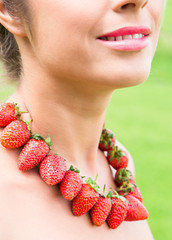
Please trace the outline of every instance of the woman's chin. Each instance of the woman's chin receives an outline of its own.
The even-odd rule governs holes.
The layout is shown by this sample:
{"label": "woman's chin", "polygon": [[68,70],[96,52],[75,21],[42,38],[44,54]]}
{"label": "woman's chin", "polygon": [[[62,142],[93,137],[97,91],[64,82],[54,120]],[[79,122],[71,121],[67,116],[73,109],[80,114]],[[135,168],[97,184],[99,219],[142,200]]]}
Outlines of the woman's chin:
{"label": "woman's chin", "polygon": [[150,67],[145,69],[144,68],[135,70],[136,71],[132,71],[132,69],[118,73],[114,74],[109,74],[103,77],[100,77],[98,81],[100,81],[100,79],[102,79],[101,82],[103,85],[112,89],[114,89],[130,87],[139,85],[146,81],[148,79],[150,72]]}
{"label": "woman's chin", "polygon": [[145,73],[140,73],[140,74],[136,76],[136,75],[132,77],[124,77],[123,80],[114,83],[114,88],[122,88],[136,86],[141,84],[145,82],[148,78],[150,72],[147,73],[143,72]]}

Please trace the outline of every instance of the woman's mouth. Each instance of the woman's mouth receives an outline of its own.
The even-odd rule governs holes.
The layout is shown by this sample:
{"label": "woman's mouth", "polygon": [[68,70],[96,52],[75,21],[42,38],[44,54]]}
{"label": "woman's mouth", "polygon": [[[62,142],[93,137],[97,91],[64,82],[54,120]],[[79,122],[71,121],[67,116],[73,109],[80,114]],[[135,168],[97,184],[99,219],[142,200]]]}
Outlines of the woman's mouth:
{"label": "woman's mouth", "polygon": [[143,26],[139,26],[135,27],[127,27],[116,30],[110,33],[108,33],[102,36],[97,38],[97,40],[105,46],[110,48],[113,49],[121,51],[137,51],[142,49],[146,47],[149,43],[150,28]]}

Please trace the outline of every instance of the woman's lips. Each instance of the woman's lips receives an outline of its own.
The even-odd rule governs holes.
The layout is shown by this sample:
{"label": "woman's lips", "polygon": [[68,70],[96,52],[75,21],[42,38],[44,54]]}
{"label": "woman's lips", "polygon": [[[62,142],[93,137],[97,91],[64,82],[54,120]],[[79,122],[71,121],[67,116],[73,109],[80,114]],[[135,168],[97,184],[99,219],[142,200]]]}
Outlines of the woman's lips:
{"label": "woman's lips", "polygon": [[106,46],[112,49],[123,51],[137,51],[142,49],[146,47],[149,43],[150,28],[149,28],[145,26],[139,26],[135,27],[129,27],[121,28],[112,32],[106,34],[96,39],[105,46]]}

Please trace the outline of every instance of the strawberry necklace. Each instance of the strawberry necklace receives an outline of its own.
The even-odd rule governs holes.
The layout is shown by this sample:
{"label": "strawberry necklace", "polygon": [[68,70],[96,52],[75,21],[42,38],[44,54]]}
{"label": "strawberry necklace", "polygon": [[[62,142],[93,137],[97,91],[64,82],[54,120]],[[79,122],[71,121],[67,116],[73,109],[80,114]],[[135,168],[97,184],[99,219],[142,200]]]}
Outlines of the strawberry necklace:
{"label": "strawberry necklace", "polygon": [[95,180],[88,178],[83,182],[83,177],[79,175],[79,170],[71,166],[69,170],[67,167],[66,160],[57,154],[50,154],[52,143],[49,135],[47,139],[45,139],[37,134],[33,136],[30,127],[30,122],[25,122],[20,119],[22,113],[17,105],[12,103],[2,103],[0,106],[0,127],[4,127],[4,128],[0,136],[0,142],[3,147],[10,149],[18,148],[23,146],[18,159],[18,169],[24,171],[31,169],[39,164],[39,170],[41,178],[49,185],[58,185],[61,193],[65,199],[71,201],[71,210],[75,216],[80,216],[88,212],[89,212],[92,223],[97,226],[101,226],[105,222],[108,224],[109,228],[115,229],[124,221],[131,221],[144,220],[148,218],[148,212],[143,203],[142,195],[135,182],[133,174],[127,169],[128,163],[128,155],[116,145],[116,141],[114,133],[107,129],[103,128],[99,143],[99,147],[104,153],[108,162],[116,171],[114,181],[117,186],[117,191],[112,190],[105,196],[105,186],[101,193],[100,188],[96,183],[97,175]]}

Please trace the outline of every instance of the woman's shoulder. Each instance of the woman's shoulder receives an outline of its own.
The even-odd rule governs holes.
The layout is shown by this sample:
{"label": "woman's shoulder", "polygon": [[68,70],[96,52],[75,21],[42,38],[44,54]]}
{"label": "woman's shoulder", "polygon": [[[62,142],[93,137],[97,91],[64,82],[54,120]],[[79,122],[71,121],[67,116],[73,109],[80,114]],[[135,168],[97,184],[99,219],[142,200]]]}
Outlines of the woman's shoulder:
{"label": "woman's shoulder", "polygon": [[12,150],[6,149],[0,144],[0,186],[1,190],[11,188],[14,184],[16,180],[17,182],[17,169],[16,165],[17,159],[17,152],[16,150]]}
{"label": "woman's shoulder", "polygon": [[[17,166],[15,167],[17,160],[18,152],[7,150],[0,146],[0,178],[3,178],[3,184],[0,180],[0,191],[2,195],[0,202],[2,209],[0,217],[1,222],[0,235],[5,231],[10,232],[11,237],[6,239],[11,239],[16,237],[16,239],[23,239],[24,234],[29,228],[30,230],[25,239],[33,239],[38,230],[42,228],[41,233],[41,238],[46,240],[48,235],[53,239],[57,239],[58,237],[66,239],[73,235],[72,239],[80,239],[81,234],[83,240],[90,238],[99,239],[111,238],[122,239],[142,239],[153,240],[149,227],[146,221],[129,223],[125,222],[115,231],[110,231],[107,226],[107,224],[105,224],[100,228],[95,229],[90,223],[89,215],[87,214],[79,219],[74,217],[71,213],[70,207],[70,203],[64,200],[55,185],[51,188],[35,177],[30,170],[30,173],[20,174],[17,170]],[[121,143],[117,142],[118,146],[129,154],[125,147]],[[133,161],[130,155],[130,164],[132,167]],[[68,231],[64,230],[66,225],[68,225]],[[25,217],[25,224],[23,225],[23,220]],[[21,230],[20,226],[23,226],[22,231]],[[84,234],[82,231],[84,225]],[[13,213],[17,211],[17,215]],[[6,224],[6,223],[8,223],[8,228]]]}

